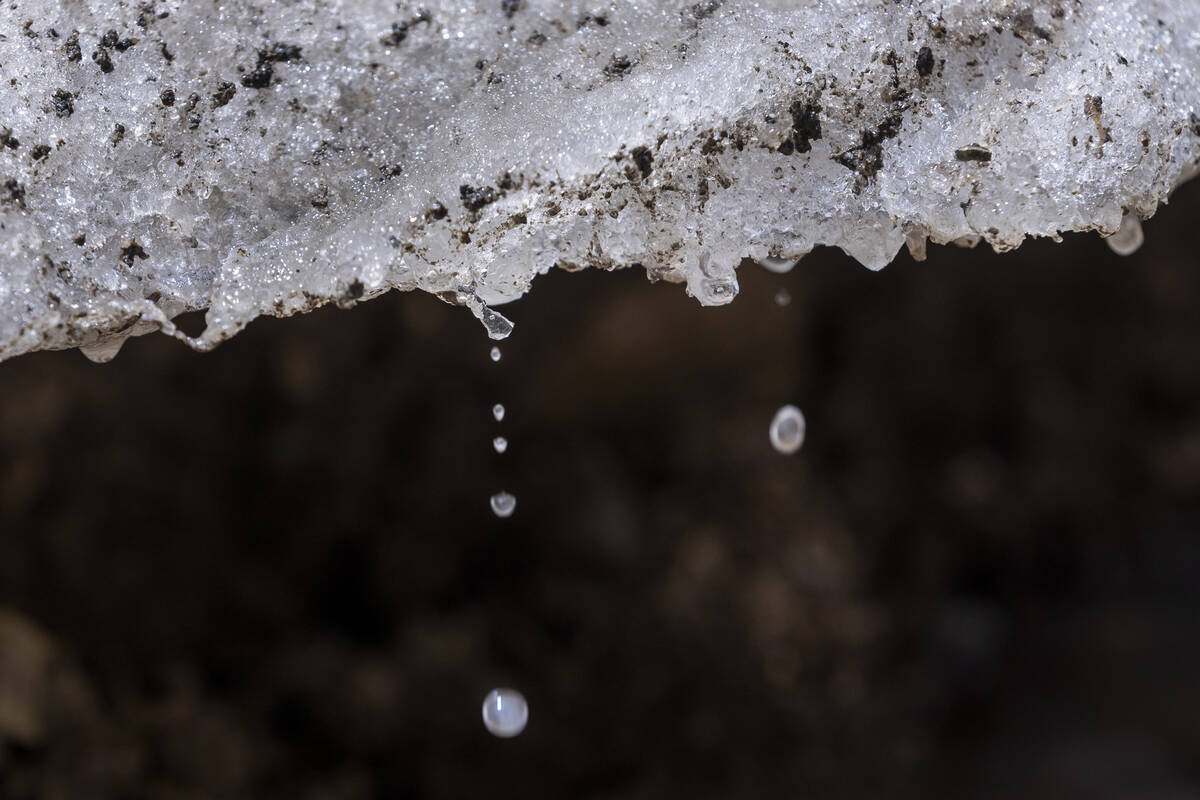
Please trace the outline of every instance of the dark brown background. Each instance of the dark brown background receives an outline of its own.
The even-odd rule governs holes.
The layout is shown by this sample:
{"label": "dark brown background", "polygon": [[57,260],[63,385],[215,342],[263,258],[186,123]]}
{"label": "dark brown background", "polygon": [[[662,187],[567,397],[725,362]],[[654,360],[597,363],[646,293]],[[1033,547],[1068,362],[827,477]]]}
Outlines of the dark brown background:
{"label": "dark brown background", "polygon": [[[785,277],[746,267],[740,297],[728,308],[703,310],[674,286],[647,284],[640,272],[552,274],[506,311],[519,324],[498,365],[470,314],[422,295],[389,295],[354,310],[259,322],[211,355],[197,355],[162,336],[131,341],[112,365],[92,365],[76,352],[34,354],[0,365],[0,798],[929,798],[1198,798],[1200,791],[1200,266],[1196,254],[1197,182],[1147,225],[1147,245],[1132,259],[1116,258],[1095,235],[1028,244],[1011,255],[933,247],[929,260],[870,273],[836,252],[816,252]],[[520,738],[502,742],[483,731],[478,704],[493,685],[516,685],[531,701],[531,724]],[[809,440],[793,458],[771,451],[765,429],[776,407],[792,401],[808,414]],[[519,497],[511,520],[492,518],[486,497],[504,487]],[[512,442],[504,457],[489,448],[498,432]],[[795,298],[785,309],[771,300],[781,286]],[[509,407],[502,425],[490,418],[494,401]]]}

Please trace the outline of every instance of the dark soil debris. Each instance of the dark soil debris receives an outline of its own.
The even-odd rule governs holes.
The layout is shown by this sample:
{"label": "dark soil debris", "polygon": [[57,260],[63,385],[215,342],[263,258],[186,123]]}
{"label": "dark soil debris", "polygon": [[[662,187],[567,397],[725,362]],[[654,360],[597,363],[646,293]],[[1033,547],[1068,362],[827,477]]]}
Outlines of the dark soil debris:
{"label": "dark soil debris", "polygon": [[421,11],[409,20],[393,23],[389,32],[380,37],[380,42],[384,45],[390,47],[397,47],[404,42],[412,28],[423,22],[427,23],[431,21],[431,17],[427,11]]}
{"label": "dark soil debris", "polygon": [[72,32],[64,43],[63,50],[68,61],[73,62],[81,62],[82,54],[79,44],[77,32]]}
{"label": "dark soil debris", "polygon": [[9,178],[4,181],[2,192],[0,190],[0,204],[14,205],[20,208],[25,208],[25,189],[24,185],[14,178]]}
{"label": "dark soil debris", "polygon": [[633,149],[631,155],[635,164],[640,172],[643,179],[647,178],[651,174],[653,167],[653,155],[647,147],[640,146]]}
{"label": "dark soil debris", "polygon": [[604,74],[610,78],[622,78],[631,72],[636,62],[625,56],[614,54],[609,62],[603,69]]}
{"label": "dark soil debris", "polygon": [[1044,28],[1036,24],[1032,11],[1027,10],[1012,16],[1013,35],[1028,43],[1030,35],[1051,44],[1053,40],[1052,34]]}
{"label": "dark soil debris", "polygon": [[107,50],[102,49],[93,52],[91,58],[98,66],[102,73],[107,74],[113,72],[114,66]]}
{"label": "dark soil debris", "polygon": [[955,150],[955,157],[958,161],[965,162],[976,162],[985,163],[990,162],[992,155],[990,150],[982,145],[974,143]]}
{"label": "dark soil debris", "polygon": [[498,199],[497,193],[491,186],[473,187],[463,184],[460,188],[459,192],[462,203],[469,211],[477,211],[494,202]]}
{"label": "dark soil debris", "polygon": [[1085,98],[1084,108],[1085,112],[1092,120],[1096,128],[1100,138],[1100,143],[1103,144],[1112,141],[1110,127],[1105,127],[1102,123],[1102,118],[1103,100],[1102,96],[1098,96],[1087,95]]}
{"label": "dark soil debris", "polygon": [[916,67],[918,74],[922,77],[927,77],[932,74],[935,64],[934,56],[932,51],[928,46],[924,46],[918,51],[916,59]]}
{"label": "dark soil debris", "polygon": [[795,101],[790,108],[790,114],[793,121],[792,132],[790,141],[796,153],[805,153],[811,151],[811,142],[822,138],[822,129],[819,115],[822,107],[813,101]]}
{"label": "dark soil debris", "polygon": [[120,250],[120,260],[127,266],[132,266],[135,258],[143,260],[148,259],[149,255],[138,242],[136,239],[132,239],[129,244],[124,247]]}
{"label": "dark soil debris", "polygon": [[228,104],[232,99],[236,92],[236,86],[231,82],[222,82],[217,88],[212,97],[212,108],[219,108]]}
{"label": "dark soil debris", "polygon": [[73,96],[67,90],[59,88],[53,93],[51,98],[56,115],[60,117],[68,117],[72,115],[74,111]]}
{"label": "dark soil debris", "polygon": [[243,86],[247,88],[260,89],[270,86],[274,71],[273,65],[268,61],[264,62],[260,61],[255,68],[241,77],[240,81]]}
{"label": "dark soil debris", "polygon": [[877,174],[883,165],[882,148],[883,142],[894,137],[899,133],[903,118],[902,114],[904,107],[900,103],[873,129],[864,130],[861,135],[861,144],[835,156],[837,162],[859,174],[859,179],[856,185],[860,189]]}

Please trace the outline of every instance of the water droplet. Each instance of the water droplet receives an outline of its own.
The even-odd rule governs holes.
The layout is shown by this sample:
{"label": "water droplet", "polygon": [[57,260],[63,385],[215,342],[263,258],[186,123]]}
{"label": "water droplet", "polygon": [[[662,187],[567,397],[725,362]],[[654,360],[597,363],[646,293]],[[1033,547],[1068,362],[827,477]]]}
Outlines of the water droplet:
{"label": "water droplet", "polygon": [[493,439],[493,447],[497,453],[502,454],[506,451],[508,445],[507,438],[500,436],[498,436]]}
{"label": "water droplet", "polygon": [[489,338],[499,340],[506,338],[512,331],[514,326],[512,322],[505,317],[484,304],[480,303],[481,308],[477,315],[487,330]]}
{"label": "water droplet", "polygon": [[484,700],[482,707],[482,716],[485,727],[493,735],[500,738],[509,738],[519,735],[527,725],[529,713],[527,701],[520,691],[509,688],[500,688],[491,690]]}
{"label": "water droplet", "polygon": [[490,353],[490,357],[493,362],[498,362],[501,358],[501,352],[498,346],[492,346]]}
{"label": "water droplet", "polygon": [[1131,213],[1127,213],[1123,216],[1121,225],[1117,232],[1105,239],[1113,253],[1123,256],[1129,256],[1136,252],[1144,242],[1144,233],[1140,222],[1136,215]]}
{"label": "water droplet", "polygon": [[474,284],[458,286],[452,294],[452,298],[446,301],[459,305],[466,305],[477,319],[481,321],[487,331],[489,338],[496,340],[501,340],[505,338],[512,332],[514,325],[511,321],[488,306],[477,296]]}
{"label": "water droplet", "polygon": [[792,298],[790,292],[785,288],[779,290],[776,294],[774,299],[776,304],[781,307],[785,307],[790,305]]}
{"label": "water droplet", "polygon": [[493,407],[492,411],[494,419],[498,422],[503,420],[505,415],[505,408],[502,404],[497,403]]}
{"label": "water droplet", "polygon": [[114,359],[129,336],[119,335],[94,344],[80,346],[79,351],[90,360],[96,363],[106,363]]}
{"label": "water droplet", "polygon": [[795,453],[803,443],[806,431],[806,421],[801,411],[793,405],[786,405],[777,411],[770,425],[769,436],[773,448],[780,453],[787,454]]}
{"label": "water droplet", "polygon": [[711,278],[701,281],[701,302],[706,305],[722,305],[731,302],[738,293],[739,287],[736,278]]}
{"label": "water droplet", "polygon": [[925,261],[927,256],[927,242],[928,230],[923,226],[914,224],[906,230],[906,245],[913,260],[920,262]]}
{"label": "water droplet", "polygon": [[497,517],[504,518],[510,517],[514,513],[516,504],[516,499],[512,494],[502,491],[491,496],[490,501],[490,505],[493,512]]}
{"label": "water droplet", "polygon": [[782,258],[774,256],[765,256],[757,261],[761,266],[769,271],[782,274],[791,271],[799,261],[795,259]]}

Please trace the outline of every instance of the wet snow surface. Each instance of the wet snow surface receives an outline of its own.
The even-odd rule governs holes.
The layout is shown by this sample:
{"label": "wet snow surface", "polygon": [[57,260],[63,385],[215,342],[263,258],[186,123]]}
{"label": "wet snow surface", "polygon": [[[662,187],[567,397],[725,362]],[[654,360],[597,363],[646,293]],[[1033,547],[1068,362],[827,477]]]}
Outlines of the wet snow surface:
{"label": "wet snow surface", "polygon": [[[95,359],[111,358],[125,336],[163,329],[199,349],[212,348],[261,314],[288,315],[333,302],[347,307],[392,288],[424,290],[471,309],[499,339],[511,326],[492,306],[521,296],[548,269],[637,267],[651,278],[679,282],[703,304],[729,303],[737,293],[736,267],[744,257],[790,261],[819,245],[838,246],[870,268],[884,267],[905,243],[920,258],[927,240],[1015,247],[1025,238],[1082,229],[1114,234],[1124,219],[1147,218],[1200,161],[1200,6],[1190,0],[1128,0],[1108,4],[859,0],[586,3],[533,0],[409,5],[388,0],[193,3],[48,0],[4,5],[0,17],[0,359],[39,349],[80,346]],[[169,322],[182,311],[207,309],[204,333],[188,338]]]}

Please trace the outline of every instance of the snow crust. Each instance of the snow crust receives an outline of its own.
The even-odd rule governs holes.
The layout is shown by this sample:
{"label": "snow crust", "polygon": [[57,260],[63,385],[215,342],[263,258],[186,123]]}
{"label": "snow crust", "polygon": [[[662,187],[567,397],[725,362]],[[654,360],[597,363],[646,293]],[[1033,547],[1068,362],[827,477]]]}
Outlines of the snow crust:
{"label": "snow crust", "polygon": [[[3,5],[0,18],[0,360],[34,350],[80,346],[95,359],[111,358],[126,336],[160,329],[201,350],[217,345],[261,314],[290,315],[330,302],[349,306],[393,288],[423,290],[470,308],[498,338],[512,326],[489,307],[518,297],[546,270],[638,266],[653,280],[677,281],[706,306],[728,302],[737,294],[736,266],[744,259],[792,261],[819,245],[837,246],[873,270],[888,264],[905,243],[920,258],[927,240],[1016,248],[1025,237],[1089,230],[1112,236],[1126,217],[1146,219],[1200,163],[1200,4],[1190,0],[1017,2],[1010,0],[640,0],[636,2],[385,0],[191,1],[43,0]],[[169,321],[183,311],[207,309],[205,332],[188,338]]]}

